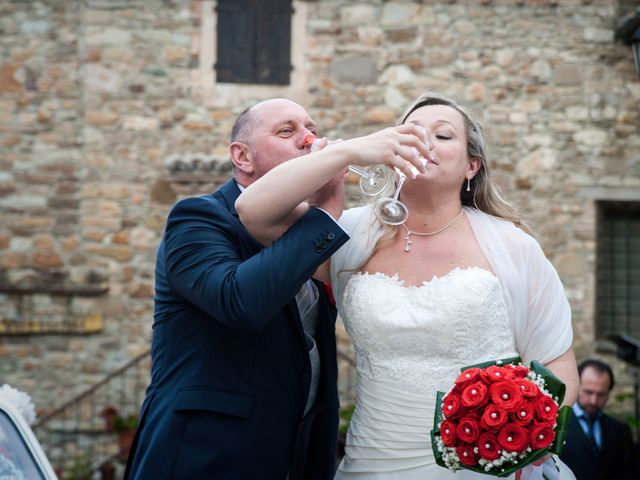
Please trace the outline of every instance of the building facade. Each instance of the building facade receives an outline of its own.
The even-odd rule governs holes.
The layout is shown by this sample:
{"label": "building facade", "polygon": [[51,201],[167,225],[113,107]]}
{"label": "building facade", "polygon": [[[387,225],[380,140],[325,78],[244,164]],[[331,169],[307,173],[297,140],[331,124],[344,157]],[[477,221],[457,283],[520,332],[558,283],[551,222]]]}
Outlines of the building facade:
{"label": "building facade", "polygon": [[[154,257],[169,208],[180,197],[211,192],[231,175],[226,149],[233,120],[248,105],[273,96],[289,97],[307,107],[324,137],[347,138],[392,125],[405,106],[422,91],[436,91],[452,97],[474,112],[486,130],[491,171],[505,196],[514,203],[533,228],[545,252],[559,272],[573,310],[574,346],[579,359],[595,353],[614,362],[624,384],[627,366],[616,361],[608,335],[617,330],[640,338],[640,275],[625,265],[639,265],[640,145],[640,83],[629,45],[616,38],[616,21],[636,6],[615,0],[542,0],[308,1],[274,2],[280,10],[268,18],[243,15],[262,2],[233,2],[239,9],[227,9],[221,0],[74,0],[1,3],[2,56],[0,60],[0,381],[29,392],[43,412],[84,389],[149,347],[151,335]],[[276,65],[283,71],[274,75],[263,66]],[[352,187],[350,203],[362,201]],[[274,31],[286,34],[270,45]]]}

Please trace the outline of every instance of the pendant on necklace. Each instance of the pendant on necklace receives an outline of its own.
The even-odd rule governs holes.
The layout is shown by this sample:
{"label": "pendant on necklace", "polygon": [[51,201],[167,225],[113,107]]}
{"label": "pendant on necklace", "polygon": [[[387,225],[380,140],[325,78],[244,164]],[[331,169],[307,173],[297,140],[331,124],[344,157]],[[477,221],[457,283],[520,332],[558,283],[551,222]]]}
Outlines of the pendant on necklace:
{"label": "pendant on necklace", "polygon": [[411,238],[411,232],[407,232],[404,238],[406,243],[405,242],[404,250],[405,252],[409,252],[410,251],[410,247],[412,243]]}

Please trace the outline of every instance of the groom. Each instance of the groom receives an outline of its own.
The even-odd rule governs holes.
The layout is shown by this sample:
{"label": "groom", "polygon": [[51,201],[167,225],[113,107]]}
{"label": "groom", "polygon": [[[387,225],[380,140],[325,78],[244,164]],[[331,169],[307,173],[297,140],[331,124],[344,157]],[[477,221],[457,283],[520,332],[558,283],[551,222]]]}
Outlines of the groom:
{"label": "groom", "polygon": [[331,217],[338,217],[343,207],[342,182],[330,182],[319,194],[317,208],[311,208],[284,234],[266,248],[256,242],[240,223],[234,204],[242,190],[283,161],[306,154],[304,136],[316,132],[312,119],[300,105],[285,99],[273,99],[259,103],[241,114],[233,127],[230,154],[235,177],[212,194],[180,201],[172,208],[157,255],[155,307],[152,348],[152,378],[141,411],[139,427],[124,477],[132,479],[259,479],[268,480],[333,479],[337,438],[338,408],[335,330],[336,311],[320,282],[309,280],[316,269],[349,238]]}

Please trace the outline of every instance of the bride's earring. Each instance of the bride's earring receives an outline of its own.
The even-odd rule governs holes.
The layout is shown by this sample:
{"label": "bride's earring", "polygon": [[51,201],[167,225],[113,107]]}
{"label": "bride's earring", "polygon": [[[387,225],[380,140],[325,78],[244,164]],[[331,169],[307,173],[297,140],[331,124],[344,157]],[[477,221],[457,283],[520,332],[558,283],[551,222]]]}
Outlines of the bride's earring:
{"label": "bride's earring", "polygon": [[468,193],[471,189],[470,188],[470,180],[471,179],[467,178],[467,185],[466,190]]}

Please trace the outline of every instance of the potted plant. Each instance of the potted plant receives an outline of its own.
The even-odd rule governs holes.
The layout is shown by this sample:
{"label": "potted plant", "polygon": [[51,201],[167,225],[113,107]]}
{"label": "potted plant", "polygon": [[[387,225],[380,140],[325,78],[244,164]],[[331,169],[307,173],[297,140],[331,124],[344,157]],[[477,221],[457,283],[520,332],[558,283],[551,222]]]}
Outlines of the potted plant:
{"label": "potted plant", "polygon": [[103,409],[101,415],[105,421],[105,431],[117,433],[119,449],[118,457],[121,462],[126,462],[128,457],[129,451],[134,438],[137,427],[138,420],[138,416],[134,414],[125,416],[120,415],[116,407],[109,405]]}

